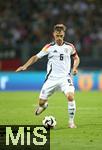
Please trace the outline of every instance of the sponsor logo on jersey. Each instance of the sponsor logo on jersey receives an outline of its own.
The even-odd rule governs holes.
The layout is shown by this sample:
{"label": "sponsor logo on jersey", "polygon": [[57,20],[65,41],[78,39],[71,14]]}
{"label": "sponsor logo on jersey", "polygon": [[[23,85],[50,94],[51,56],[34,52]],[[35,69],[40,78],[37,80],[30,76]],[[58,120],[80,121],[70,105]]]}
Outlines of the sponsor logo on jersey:
{"label": "sponsor logo on jersey", "polygon": [[52,52],[57,53],[57,50],[55,50]]}

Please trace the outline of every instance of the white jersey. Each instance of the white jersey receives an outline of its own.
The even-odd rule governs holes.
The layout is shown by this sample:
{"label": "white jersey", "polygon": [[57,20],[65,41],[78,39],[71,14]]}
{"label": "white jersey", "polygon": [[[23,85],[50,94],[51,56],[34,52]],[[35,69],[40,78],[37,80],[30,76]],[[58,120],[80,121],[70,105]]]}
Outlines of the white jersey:
{"label": "white jersey", "polygon": [[58,44],[54,42],[49,44],[48,44],[43,47],[43,48],[37,55],[38,58],[42,58],[43,56],[48,55],[47,73],[47,78],[63,78],[69,76],[71,68],[71,55],[75,54],[76,53],[75,46],[74,48],[73,44],[66,42],[62,43],[64,44],[60,46],[58,45],[56,45]]}

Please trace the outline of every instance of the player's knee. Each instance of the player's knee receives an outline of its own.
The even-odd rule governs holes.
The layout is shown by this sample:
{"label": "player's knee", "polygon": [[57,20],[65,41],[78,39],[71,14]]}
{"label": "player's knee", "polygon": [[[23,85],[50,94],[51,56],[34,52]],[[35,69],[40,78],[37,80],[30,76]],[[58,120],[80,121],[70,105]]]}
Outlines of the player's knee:
{"label": "player's knee", "polygon": [[73,101],[74,99],[74,94],[68,94],[67,97],[68,101]]}

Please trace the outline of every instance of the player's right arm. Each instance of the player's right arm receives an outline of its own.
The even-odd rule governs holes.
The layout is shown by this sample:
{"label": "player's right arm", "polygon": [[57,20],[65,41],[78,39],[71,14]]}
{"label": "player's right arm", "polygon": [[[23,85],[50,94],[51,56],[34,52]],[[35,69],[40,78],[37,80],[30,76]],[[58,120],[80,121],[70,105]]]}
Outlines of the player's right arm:
{"label": "player's right arm", "polygon": [[38,61],[39,57],[38,59],[37,55],[35,55],[31,57],[24,65],[19,67],[16,71],[17,72],[25,70],[31,65]]}
{"label": "player's right arm", "polygon": [[16,71],[17,72],[25,70],[30,66],[39,60],[39,59],[48,54],[48,49],[50,46],[50,44],[46,44],[48,45],[45,45],[41,51],[37,54],[31,57],[24,65],[19,67]]}

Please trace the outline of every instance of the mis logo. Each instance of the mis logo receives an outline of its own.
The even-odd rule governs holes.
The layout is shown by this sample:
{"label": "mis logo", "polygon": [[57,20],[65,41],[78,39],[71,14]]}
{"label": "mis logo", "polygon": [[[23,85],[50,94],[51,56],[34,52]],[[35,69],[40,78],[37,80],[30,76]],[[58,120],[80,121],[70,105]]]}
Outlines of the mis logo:
{"label": "mis logo", "polygon": [[11,149],[9,150],[15,149],[15,150],[19,148],[20,149],[25,148],[23,149],[28,149],[28,148],[36,150],[37,149],[46,150],[44,149],[49,150],[50,148],[50,131],[45,128],[46,127],[40,126],[32,126],[26,125],[28,126],[22,126],[24,125],[19,126],[15,125],[17,126],[0,126],[0,150],[5,149]]}

